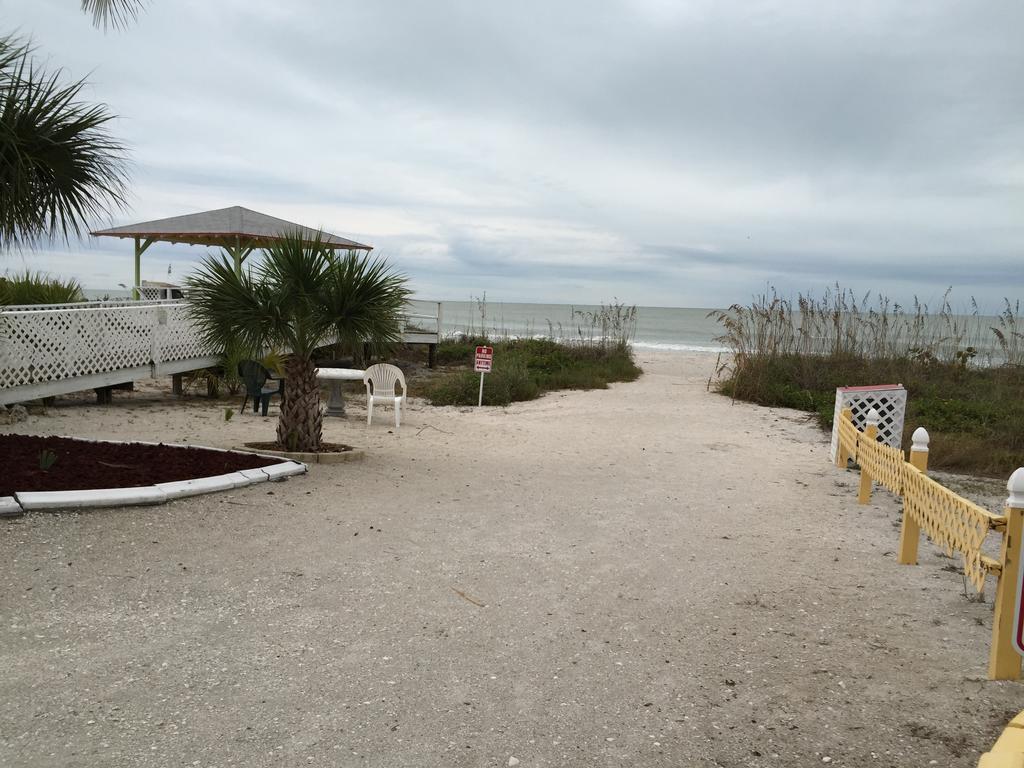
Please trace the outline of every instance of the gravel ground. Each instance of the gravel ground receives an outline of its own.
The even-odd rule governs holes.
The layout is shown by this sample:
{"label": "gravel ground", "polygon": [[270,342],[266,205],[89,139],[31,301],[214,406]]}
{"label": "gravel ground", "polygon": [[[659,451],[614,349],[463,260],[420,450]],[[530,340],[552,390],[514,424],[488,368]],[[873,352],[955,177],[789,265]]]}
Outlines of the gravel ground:
{"label": "gravel ground", "polygon": [[[714,358],[647,353],[641,380],[602,391],[559,394],[504,409],[433,409],[414,401],[396,433],[383,417],[369,429],[357,402],[346,420],[329,420],[325,438],[367,448],[364,462],[312,467],[308,476],[154,507],[29,516],[0,524],[0,766],[799,766],[972,766],[1024,702],[1022,684],[985,681],[992,604],[967,600],[954,563],[923,542],[919,567],[897,566],[898,503],[881,491],[867,507],[856,505],[856,475],[830,466],[826,438],[796,413],[737,404],[704,391]],[[244,413],[225,423],[222,406],[197,398],[180,402],[146,388],[104,407],[68,402],[17,427],[30,433],[176,440],[225,447],[272,437],[274,422]]]}

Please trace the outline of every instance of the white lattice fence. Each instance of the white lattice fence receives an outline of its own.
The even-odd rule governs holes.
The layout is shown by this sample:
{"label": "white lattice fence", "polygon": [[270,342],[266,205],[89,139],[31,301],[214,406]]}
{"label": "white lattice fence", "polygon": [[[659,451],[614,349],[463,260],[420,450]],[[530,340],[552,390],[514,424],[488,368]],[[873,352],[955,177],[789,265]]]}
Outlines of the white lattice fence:
{"label": "white lattice fence", "polygon": [[830,457],[835,461],[838,442],[837,426],[842,409],[851,408],[854,423],[862,432],[865,428],[868,412],[873,409],[877,411],[880,417],[878,432],[880,442],[896,448],[901,447],[907,401],[907,391],[900,385],[879,385],[873,386],[837,388]]}
{"label": "white lattice fence", "polygon": [[147,375],[156,375],[161,364],[176,363],[177,370],[188,370],[189,361],[195,361],[195,368],[210,365],[215,354],[203,346],[187,314],[185,302],[95,303],[6,308],[0,312],[0,404],[131,380]]}
{"label": "white lattice fence", "polygon": [[156,364],[202,357],[211,355],[216,353],[203,343],[195,326],[188,316],[187,305],[182,303],[160,305],[157,309],[156,324],[154,334],[154,342],[153,359]]}

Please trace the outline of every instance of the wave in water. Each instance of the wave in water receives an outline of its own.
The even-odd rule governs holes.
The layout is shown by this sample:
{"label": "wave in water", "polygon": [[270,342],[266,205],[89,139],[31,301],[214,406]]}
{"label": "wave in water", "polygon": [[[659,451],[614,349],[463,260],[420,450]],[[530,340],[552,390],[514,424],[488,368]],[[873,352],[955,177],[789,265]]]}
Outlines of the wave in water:
{"label": "wave in water", "polygon": [[634,349],[648,349],[654,351],[677,351],[711,353],[725,353],[729,351],[727,348],[720,346],[715,346],[696,344],[634,341],[631,345]]}

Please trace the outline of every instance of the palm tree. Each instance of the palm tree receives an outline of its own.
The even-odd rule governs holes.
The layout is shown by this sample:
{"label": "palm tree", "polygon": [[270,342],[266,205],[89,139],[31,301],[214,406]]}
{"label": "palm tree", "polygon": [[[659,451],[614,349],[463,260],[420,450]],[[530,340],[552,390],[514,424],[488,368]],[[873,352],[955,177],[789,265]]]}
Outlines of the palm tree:
{"label": "palm tree", "polygon": [[0,41],[0,252],[57,236],[67,240],[82,233],[89,219],[125,207],[126,193],[125,151],[123,145],[109,135],[105,126],[114,116],[102,105],[90,105],[77,100],[85,82],[80,80],[64,86],[57,74],[48,74],[33,64],[31,46],[13,36],[1,36]]}
{"label": "palm tree", "polygon": [[366,341],[379,350],[400,340],[400,313],[410,295],[405,277],[397,273],[383,260],[350,252],[341,256],[323,244],[319,233],[312,241],[303,238],[299,232],[282,233],[282,239],[264,250],[264,258],[255,266],[237,275],[229,255],[206,257],[188,281],[190,306],[204,341],[214,349],[224,349],[237,345],[255,357],[270,348],[289,350],[285,365],[287,388],[277,427],[277,445],[290,451],[316,451],[320,448],[322,427],[320,393],[313,356],[315,349],[338,341],[352,349]]}

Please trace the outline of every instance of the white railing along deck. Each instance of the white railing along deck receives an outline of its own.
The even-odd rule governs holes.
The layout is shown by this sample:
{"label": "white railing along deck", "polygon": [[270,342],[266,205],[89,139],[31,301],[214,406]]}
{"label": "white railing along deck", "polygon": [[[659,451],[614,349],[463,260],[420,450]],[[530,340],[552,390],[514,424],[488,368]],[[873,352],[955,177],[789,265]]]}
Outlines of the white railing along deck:
{"label": "white railing along deck", "polygon": [[[187,301],[115,301],[52,305],[15,306],[0,308],[0,404],[7,404],[214,366],[219,362],[219,354],[203,344],[189,316]],[[437,344],[441,331],[441,311],[439,302],[436,316],[409,313],[406,318],[403,340],[409,343]]]}
{"label": "white railing along deck", "polygon": [[436,309],[432,314],[414,311],[416,307],[408,306],[403,316],[403,342],[408,343],[417,343],[438,344],[443,332],[442,327],[443,319],[441,302],[431,302],[431,305],[436,305]]}
{"label": "white railing along deck", "polygon": [[0,311],[0,405],[75,391],[106,386],[215,365],[220,355],[204,347],[183,302],[90,302],[81,304],[7,307]]}

